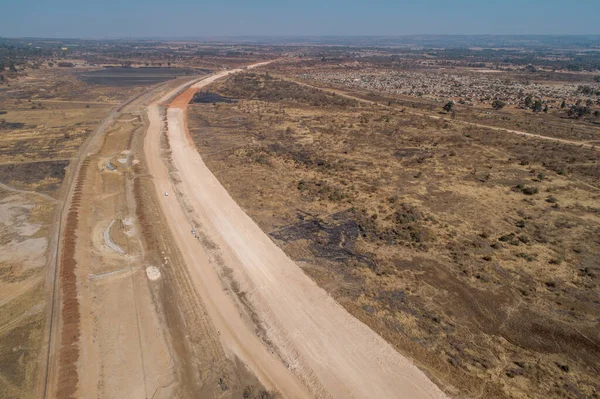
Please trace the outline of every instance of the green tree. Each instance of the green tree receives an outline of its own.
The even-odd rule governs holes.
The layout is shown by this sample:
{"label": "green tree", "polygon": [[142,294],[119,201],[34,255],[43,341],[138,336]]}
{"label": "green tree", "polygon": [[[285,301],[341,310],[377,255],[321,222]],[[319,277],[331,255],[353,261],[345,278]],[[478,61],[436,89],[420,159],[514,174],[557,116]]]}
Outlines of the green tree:
{"label": "green tree", "polygon": [[596,75],[595,77],[594,75],[594,81],[600,83],[600,75]]}
{"label": "green tree", "polygon": [[566,106],[566,102],[567,101],[563,100],[560,106],[561,109],[564,109]]}
{"label": "green tree", "polygon": [[543,109],[544,114],[545,113],[548,113],[548,105],[546,104]]}
{"label": "green tree", "polygon": [[448,113],[452,112],[452,111],[454,107],[454,103],[451,101],[450,101],[444,105],[443,109]]}
{"label": "green tree", "polygon": [[533,105],[532,108],[533,112],[541,112],[543,108],[543,104],[540,100],[536,100]]}
{"label": "green tree", "polygon": [[569,109],[568,114],[571,117],[580,118],[584,116],[588,115],[591,113],[591,109],[587,107],[580,105],[574,105]]}
{"label": "green tree", "polygon": [[14,62],[10,61],[9,66],[9,71],[13,72],[17,72],[16,66],[15,66]]}
{"label": "green tree", "polygon": [[506,103],[504,101],[500,100],[494,100],[492,103],[492,108],[496,110],[499,110],[505,107]]}
{"label": "green tree", "polygon": [[595,89],[593,87],[586,85],[579,85],[577,89],[577,92],[586,95],[592,95],[595,93]]}
{"label": "green tree", "polygon": [[526,109],[531,107],[533,103],[533,99],[531,95],[527,95],[524,101]]}

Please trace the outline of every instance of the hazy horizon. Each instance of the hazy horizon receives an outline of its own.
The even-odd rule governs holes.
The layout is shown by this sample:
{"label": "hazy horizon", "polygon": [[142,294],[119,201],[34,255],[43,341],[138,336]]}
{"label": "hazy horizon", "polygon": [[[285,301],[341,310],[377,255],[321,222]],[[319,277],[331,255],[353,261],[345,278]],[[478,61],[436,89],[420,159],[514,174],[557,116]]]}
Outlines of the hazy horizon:
{"label": "hazy horizon", "polygon": [[64,36],[4,35],[0,34],[0,38],[13,39],[46,39],[67,40],[69,39],[78,40],[161,40],[165,41],[172,40],[195,40],[218,39],[233,39],[254,38],[259,39],[280,38],[284,39],[309,38],[439,38],[470,38],[474,37],[507,38],[567,38],[571,37],[576,38],[581,38],[600,39],[600,33],[578,34],[579,33],[567,34],[540,34],[536,33],[528,34],[444,34],[416,33],[414,34],[249,34],[227,35],[201,35],[179,36],[116,36],[112,37],[92,36],[87,37],[83,36]]}
{"label": "hazy horizon", "polygon": [[25,0],[4,5],[0,20],[0,37],[79,38],[86,39],[149,38],[173,39],[184,38],[264,36],[396,36],[421,35],[600,35],[594,1],[584,0],[574,5],[568,2],[531,0],[525,3],[509,0],[494,5],[471,0],[460,0],[450,3],[434,0],[400,3],[387,0],[368,2],[335,0],[322,3],[310,0],[301,3],[269,0],[254,1],[250,4],[237,0],[222,4],[184,0],[169,5],[157,0],[121,2],[116,0],[91,3],[72,0],[59,0],[52,2],[37,0]]}

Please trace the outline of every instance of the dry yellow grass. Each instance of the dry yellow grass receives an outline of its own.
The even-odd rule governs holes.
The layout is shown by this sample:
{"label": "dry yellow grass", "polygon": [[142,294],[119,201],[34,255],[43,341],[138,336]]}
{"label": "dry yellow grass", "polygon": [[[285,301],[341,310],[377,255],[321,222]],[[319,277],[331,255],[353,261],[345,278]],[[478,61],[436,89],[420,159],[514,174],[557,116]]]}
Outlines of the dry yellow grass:
{"label": "dry yellow grass", "polygon": [[[189,127],[206,163],[242,207],[300,266],[348,310],[413,359],[450,393],[457,396],[510,397],[574,397],[593,394],[599,337],[592,324],[599,315],[594,303],[599,278],[593,262],[600,254],[600,244],[593,238],[600,227],[600,194],[584,182],[593,182],[593,151],[560,144],[548,144],[483,129],[466,129],[449,121],[437,121],[371,105],[351,103],[341,105],[338,98],[309,93],[259,77],[245,81],[239,77],[217,87],[222,94],[242,99],[235,104],[191,105]],[[571,167],[568,173],[561,170],[564,155],[577,158],[581,168]]]}

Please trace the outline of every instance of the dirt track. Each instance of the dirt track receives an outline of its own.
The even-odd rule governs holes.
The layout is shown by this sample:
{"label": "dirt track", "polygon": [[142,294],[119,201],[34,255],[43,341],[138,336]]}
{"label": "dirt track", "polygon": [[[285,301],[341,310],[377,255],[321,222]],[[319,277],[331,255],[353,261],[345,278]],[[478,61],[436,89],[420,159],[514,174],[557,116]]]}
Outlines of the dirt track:
{"label": "dirt track", "polygon": [[[145,391],[163,383],[169,376],[167,355],[158,352],[164,349],[163,338],[156,332],[156,319],[142,273],[123,275],[129,278],[112,279],[110,284],[88,280],[88,275],[122,268],[123,263],[134,264],[137,258],[122,259],[112,253],[95,248],[92,234],[98,222],[108,224],[115,214],[130,212],[122,198],[124,197],[123,177],[102,174],[91,160],[96,159],[102,151],[114,152],[114,148],[126,149],[128,137],[134,127],[110,129],[122,113],[134,111],[158,91],[165,89],[159,84],[138,95],[134,96],[111,112],[102,122],[82,147],[66,179],[66,197],[63,217],[59,213],[57,221],[62,219],[62,227],[57,227],[57,241],[60,245],[56,252],[61,254],[57,264],[58,276],[54,276],[54,268],[50,269],[48,277],[56,288],[56,295],[50,290],[49,303],[57,306],[50,306],[49,315],[54,315],[48,324],[49,336],[46,378],[42,378],[41,397],[145,397]],[[140,353],[144,346],[152,352],[153,363],[140,367]],[[139,325],[148,326],[148,334],[139,333]],[[117,350],[111,349],[114,342],[122,346]],[[150,378],[147,384],[145,380],[147,374]],[[74,180],[71,187],[69,178]],[[142,302],[137,306],[136,299]]]}
{"label": "dirt track", "polygon": [[[245,362],[265,386],[277,389],[287,397],[378,397],[442,398],[446,396],[422,372],[365,325],[354,318],[319,287],[264,234],[233,200],[203,162],[187,132],[184,108],[194,91],[233,71],[217,74],[196,84],[173,102],[167,112],[168,136],[174,170],[170,176],[166,165],[160,159],[161,118],[157,102],[148,108],[150,124],[144,147],[149,170],[153,177],[160,204],[209,315],[220,333],[221,341],[225,348]],[[233,288],[228,295],[217,272],[223,272],[230,271],[234,281]],[[193,225],[204,239],[199,241],[189,232]],[[262,331],[262,342],[254,330]],[[173,193],[164,197],[163,192]]]}
{"label": "dirt track", "polygon": [[[537,134],[495,126],[482,124],[478,123],[458,120],[452,120],[452,123],[467,126],[482,128],[491,130],[501,132],[519,135],[526,137],[572,145],[579,146],[596,150],[600,150],[600,148],[593,142],[570,140]],[[303,86],[314,88],[322,91],[336,94],[347,98],[374,105],[378,104],[376,101],[368,100],[359,96],[350,94],[342,90],[323,87],[291,79],[281,76],[278,77],[282,78]],[[421,112],[404,109],[403,112],[407,114],[419,116],[437,120],[446,119],[445,117],[424,112]],[[387,106],[380,104],[378,105],[385,108],[394,108],[391,106]]]}

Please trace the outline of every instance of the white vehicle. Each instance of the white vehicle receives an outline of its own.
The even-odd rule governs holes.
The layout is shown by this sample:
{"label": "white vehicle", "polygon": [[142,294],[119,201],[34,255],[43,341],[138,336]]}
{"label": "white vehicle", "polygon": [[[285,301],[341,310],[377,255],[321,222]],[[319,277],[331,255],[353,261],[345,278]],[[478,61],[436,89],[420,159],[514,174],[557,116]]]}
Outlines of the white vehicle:
{"label": "white vehicle", "polygon": [[165,191],[164,196],[168,196],[168,192],[166,192]]}

